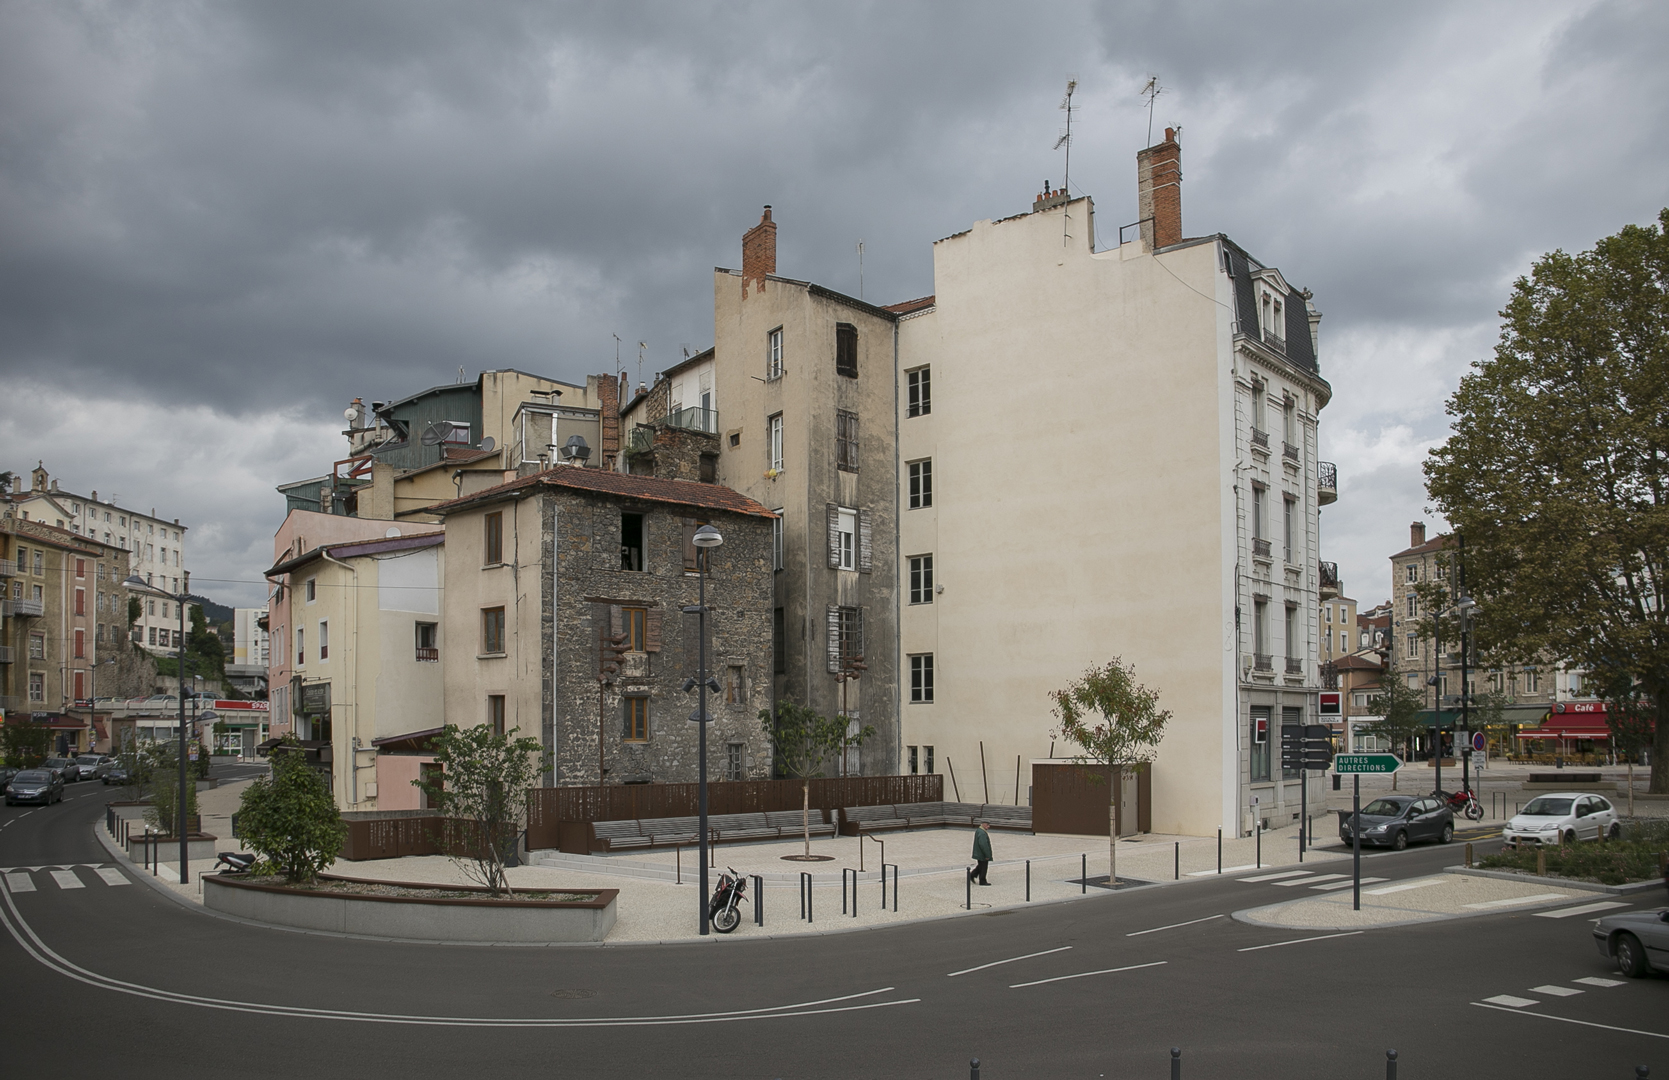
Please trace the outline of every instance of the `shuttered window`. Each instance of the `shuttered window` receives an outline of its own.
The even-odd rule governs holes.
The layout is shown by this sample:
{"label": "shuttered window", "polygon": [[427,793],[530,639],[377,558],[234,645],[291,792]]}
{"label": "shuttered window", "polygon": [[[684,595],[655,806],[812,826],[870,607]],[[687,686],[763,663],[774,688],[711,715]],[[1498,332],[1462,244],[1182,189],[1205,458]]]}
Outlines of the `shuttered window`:
{"label": "shuttered window", "polygon": [[827,656],[828,670],[831,674],[840,672],[843,660],[859,660],[864,656],[863,637],[863,608],[830,605],[827,609],[828,643]]}
{"label": "shuttered window", "polygon": [[838,374],[853,378],[858,377],[858,360],[857,353],[858,337],[856,327],[852,325],[843,323],[836,326],[836,365]]}
{"label": "shuttered window", "polygon": [[873,563],[872,534],[872,517],[869,510],[844,508],[830,502],[826,505],[827,525],[827,565],[831,568],[872,572]]}
{"label": "shuttered window", "polygon": [[612,639],[620,642],[624,651],[653,653],[661,651],[664,622],[664,609],[646,604],[642,606],[611,605],[609,609],[609,634]]}
{"label": "shuttered window", "polygon": [[840,410],[837,414],[837,452],[836,456],[837,468],[842,471],[855,472],[859,471],[859,428],[858,417],[855,412]]}

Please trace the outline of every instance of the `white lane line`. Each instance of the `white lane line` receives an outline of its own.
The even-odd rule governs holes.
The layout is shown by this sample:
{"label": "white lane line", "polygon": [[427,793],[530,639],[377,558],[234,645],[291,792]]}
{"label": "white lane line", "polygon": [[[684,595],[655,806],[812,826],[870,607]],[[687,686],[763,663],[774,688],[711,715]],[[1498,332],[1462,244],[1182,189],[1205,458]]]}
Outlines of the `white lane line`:
{"label": "white lane line", "polygon": [[1573,982],[1600,988],[1608,988],[1625,985],[1625,981],[1596,977],[1584,977],[1572,980]]}
{"label": "white lane line", "polygon": [[1359,935],[1365,932],[1360,930],[1349,932],[1316,936],[1273,943],[1258,946],[1243,948],[1236,951],[1240,952],[1257,951],[1265,949],[1312,941],[1323,940]]}
{"label": "white lane line", "polygon": [[1419,881],[1402,883],[1369,891],[1364,895],[1385,895],[1437,885],[1444,881],[1440,878],[1432,878]]}
{"label": "white lane line", "polygon": [[[1337,890],[1349,887],[1356,883],[1351,879],[1313,886],[1314,891],[1328,891]],[[1380,877],[1366,877],[1361,879],[1361,884],[1377,883],[1388,879]]]}
{"label": "white lane line", "polygon": [[1663,1039],[1669,1039],[1669,1034],[1622,1027],[1534,1012],[1522,1012],[1514,1008],[1505,1008],[1484,1002],[1472,1002],[1475,1006],[1507,1012],[1513,1012],[1523,1016],[1528,1016],[1625,1033],[1641,1035]]}
{"label": "white lane line", "polygon": [[1569,899],[1568,894],[1545,893],[1513,898],[1471,903],[1463,906],[1468,909],[1489,909],[1509,907],[1548,901]]}
{"label": "white lane line", "polygon": [[96,873],[109,886],[121,886],[131,884],[130,880],[120,870],[109,867],[97,868]]}
{"label": "white lane line", "polygon": [[1328,874],[1324,875],[1317,875],[1297,880],[1280,881],[1272,884],[1281,887],[1309,886],[1315,883],[1349,877],[1349,875],[1339,874]]}
{"label": "white lane line", "polygon": [[74,889],[85,888],[84,884],[72,870],[54,870],[49,873],[60,889]]}
{"label": "white lane line", "polygon": [[1536,913],[1536,917],[1559,919],[1588,913],[1632,906],[1630,903],[1618,901],[1601,901],[1575,907],[1555,910],[1546,912]]}
{"label": "white lane line", "polygon": [[1011,984],[1009,988],[1021,988],[1098,975],[1121,972],[1165,965],[1167,961],[1160,961],[1115,968],[1084,972],[1017,984]]}
{"label": "white lane line", "polygon": [[1541,1003],[1537,1000],[1518,997],[1511,995],[1498,995],[1483,1000],[1489,1003],[1516,1009]]}
{"label": "white lane line", "polygon": [[1001,960],[954,972],[948,973],[946,977],[954,977],[983,970],[994,967],[1032,958],[1070,950],[1072,946],[1064,946],[1057,948]]}
{"label": "white lane line", "polygon": [[1203,918],[1130,933],[1125,936],[1141,936],[1150,933],[1202,923],[1224,917],[1223,915],[1219,914]]}
{"label": "white lane line", "polygon": [[28,873],[15,873],[4,876],[7,886],[11,893],[35,892],[36,886]]}
{"label": "white lane line", "polygon": [[1530,988],[1528,992],[1534,992],[1556,997],[1569,997],[1584,993],[1584,991],[1557,985],[1549,984]]}
{"label": "white lane line", "polygon": [[1274,881],[1279,879],[1312,875],[1314,871],[1304,870],[1296,870],[1249,877],[1238,879],[1244,882],[1257,882]]}
{"label": "white lane line", "polygon": [[1186,876],[1195,877],[1202,877],[1232,874],[1250,870],[1261,869],[1257,864],[1245,864],[1240,866],[1224,867],[1221,871],[1215,870],[1208,870],[1192,872]]}

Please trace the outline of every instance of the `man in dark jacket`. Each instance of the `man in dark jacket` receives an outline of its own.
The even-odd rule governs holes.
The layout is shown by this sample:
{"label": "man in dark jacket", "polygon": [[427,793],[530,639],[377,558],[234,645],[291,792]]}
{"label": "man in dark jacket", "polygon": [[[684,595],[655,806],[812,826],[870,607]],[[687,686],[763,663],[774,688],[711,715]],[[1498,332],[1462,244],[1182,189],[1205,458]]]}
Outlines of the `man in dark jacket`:
{"label": "man in dark jacket", "polygon": [[975,881],[983,887],[990,884],[986,877],[987,868],[992,859],[992,849],[989,836],[989,824],[982,822],[975,832],[972,853],[977,865],[968,872],[970,881]]}

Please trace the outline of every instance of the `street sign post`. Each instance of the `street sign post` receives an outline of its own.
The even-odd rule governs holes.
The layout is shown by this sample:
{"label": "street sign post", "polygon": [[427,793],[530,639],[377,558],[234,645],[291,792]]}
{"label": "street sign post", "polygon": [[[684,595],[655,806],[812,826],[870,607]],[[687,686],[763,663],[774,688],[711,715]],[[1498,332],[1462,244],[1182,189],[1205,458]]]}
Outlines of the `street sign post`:
{"label": "street sign post", "polygon": [[1360,775],[1365,774],[1386,774],[1396,772],[1403,762],[1394,754],[1339,754],[1334,759],[1333,766],[1337,774],[1350,774],[1353,778],[1353,812],[1351,823],[1353,854],[1353,910],[1360,910],[1360,857],[1361,851],[1360,828]]}
{"label": "street sign post", "polygon": [[1335,771],[1341,774],[1387,774],[1396,772],[1403,762],[1394,754],[1383,753],[1381,754],[1339,754],[1334,758],[1333,765]]}

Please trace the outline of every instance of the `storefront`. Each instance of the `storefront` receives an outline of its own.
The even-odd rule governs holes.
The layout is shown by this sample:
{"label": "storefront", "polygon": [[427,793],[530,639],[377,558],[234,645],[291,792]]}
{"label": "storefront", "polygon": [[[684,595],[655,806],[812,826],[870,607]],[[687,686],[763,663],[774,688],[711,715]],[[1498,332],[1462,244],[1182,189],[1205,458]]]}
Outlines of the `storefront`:
{"label": "storefront", "polygon": [[1580,759],[1598,755],[1609,756],[1612,750],[1607,708],[1604,703],[1596,702],[1556,702],[1539,727],[1521,729],[1517,734],[1525,753],[1533,758],[1549,756],[1562,759]]}

